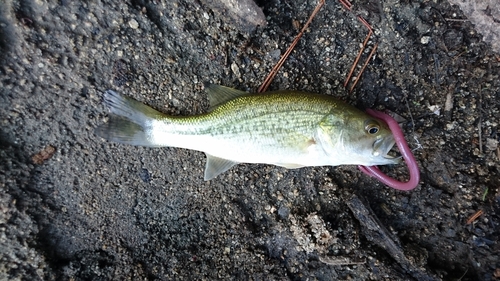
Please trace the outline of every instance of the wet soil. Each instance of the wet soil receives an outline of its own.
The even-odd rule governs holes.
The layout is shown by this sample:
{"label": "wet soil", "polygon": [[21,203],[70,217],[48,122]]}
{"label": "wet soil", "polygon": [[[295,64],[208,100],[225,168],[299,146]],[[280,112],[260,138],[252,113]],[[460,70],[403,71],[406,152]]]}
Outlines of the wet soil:
{"label": "wet soil", "polygon": [[[105,121],[108,113],[102,104],[102,92],[112,88],[171,115],[190,115],[205,112],[209,104],[202,83],[210,82],[255,92],[316,5],[315,1],[259,1],[268,24],[251,30],[239,28],[232,18],[202,1],[51,1],[47,3],[23,0],[0,2],[0,123],[0,280],[211,280],[215,279],[262,280],[497,280],[500,276],[499,242],[500,180],[499,144],[500,67],[499,58],[458,8],[443,1],[355,1],[353,15],[335,1],[327,1],[269,89],[295,89],[335,96],[359,107],[385,110],[400,115],[402,127],[421,168],[422,178],[419,187],[409,192],[396,191],[362,174],[353,166],[306,168],[291,171],[274,166],[241,164],[208,182],[203,181],[204,154],[175,148],[142,148],[109,143],[95,136],[94,129]],[[368,31],[355,17],[360,14],[375,28],[364,57],[377,42],[379,47],[352,94],[341,86]],[[382,168],[394,178],[406,179],[407,171],[400,165]],[[483,213],[469,224],[468,219],[478,211]]]}

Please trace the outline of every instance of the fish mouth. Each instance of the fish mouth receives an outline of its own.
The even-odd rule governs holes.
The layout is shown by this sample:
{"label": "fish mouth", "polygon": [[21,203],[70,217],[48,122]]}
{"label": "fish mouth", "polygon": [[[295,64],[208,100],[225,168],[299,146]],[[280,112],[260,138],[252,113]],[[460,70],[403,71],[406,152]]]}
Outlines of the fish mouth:
{"label": "fish mouth", "polygon": [[402,160],[402,156],[396,151],[395,142],[396,144],[394,137],[388,135],[388,137],[377,139],[373,144],[373,156],[380,157],[384,159],[386,164],[399,164]]}

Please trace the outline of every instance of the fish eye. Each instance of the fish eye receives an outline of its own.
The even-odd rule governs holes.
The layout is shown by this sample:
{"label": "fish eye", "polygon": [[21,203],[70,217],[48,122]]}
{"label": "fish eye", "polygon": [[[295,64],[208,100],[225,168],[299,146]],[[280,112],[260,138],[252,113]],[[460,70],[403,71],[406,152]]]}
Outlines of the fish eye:
{"label": "fish eye", "polygon": [[374,123],[370,123],[365,126],[365,130],[370,134],[373,135],[378,133],[380,128],[380,126],[378,124]]}

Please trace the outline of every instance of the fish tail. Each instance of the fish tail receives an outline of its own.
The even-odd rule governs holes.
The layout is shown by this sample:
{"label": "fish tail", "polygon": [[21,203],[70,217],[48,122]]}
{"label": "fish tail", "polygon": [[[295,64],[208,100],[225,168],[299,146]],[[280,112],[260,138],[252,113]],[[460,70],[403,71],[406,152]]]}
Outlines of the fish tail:
{"label": "fish tail", "polygon": [[165,117],[165,115],[133,99],[121,95],[111,90],[107,90],[104,95],[104,104],[109,108],[110,114],[108,122],[98,127],[95,132],[99,136],[110,141],[127,144],[141,146],[157,146],[152,140],[151,136],[153,123],[157,118]]}

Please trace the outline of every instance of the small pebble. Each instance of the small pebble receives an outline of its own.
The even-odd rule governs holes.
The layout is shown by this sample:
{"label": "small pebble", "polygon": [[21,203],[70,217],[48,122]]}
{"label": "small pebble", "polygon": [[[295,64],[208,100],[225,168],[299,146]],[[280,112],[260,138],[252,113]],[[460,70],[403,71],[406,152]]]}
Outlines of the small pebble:
{"label": "small pebble", "polygon": [[425,45],[429,43],[431,38],[429,37],[431,36],[424,36],[422,37],[420,42]]}
{"label": "small pebble", "polygon": [[138,22],[134,19],[131,19],[128,23],[131,28],[133,29],[137,29],[139,26]]}

